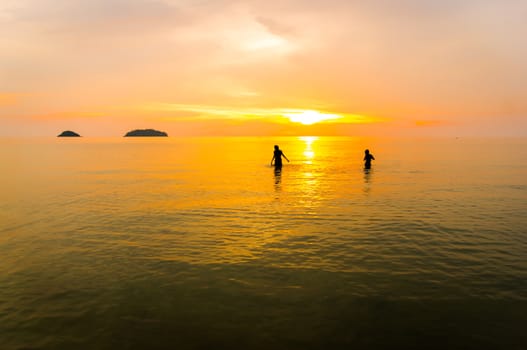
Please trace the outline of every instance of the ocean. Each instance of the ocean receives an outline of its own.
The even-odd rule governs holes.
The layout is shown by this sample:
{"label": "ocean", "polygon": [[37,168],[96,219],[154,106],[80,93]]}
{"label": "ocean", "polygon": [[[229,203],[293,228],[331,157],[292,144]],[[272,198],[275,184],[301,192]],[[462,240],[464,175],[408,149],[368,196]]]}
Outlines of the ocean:
{"label": "ocean", "polygon": [[[82,138],[0,139],[0,349],[523,349],[527,347],[527,139],[437,138],[269,137],[191,138]],[[279,171],[270,166],[275,143],[290,160]],[[367,147],[375,157],[371,170],[364,170],[362,158]]]}

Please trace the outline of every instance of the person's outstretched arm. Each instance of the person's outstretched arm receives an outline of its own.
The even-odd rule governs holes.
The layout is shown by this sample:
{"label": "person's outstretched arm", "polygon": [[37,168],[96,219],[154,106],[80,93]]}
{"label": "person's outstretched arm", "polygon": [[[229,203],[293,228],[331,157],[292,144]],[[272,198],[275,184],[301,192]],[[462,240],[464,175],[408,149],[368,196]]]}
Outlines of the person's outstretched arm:
{"label": "person's outstretched arm", "polygon": [[275,158],[275,156],[274,154],[271,161],[271,165],[273,165],[273,162]]}
{"label": "person's outstretched arm", "polygon": [[289,163],[289,160],[285,155],[283,152],[282,155]]}

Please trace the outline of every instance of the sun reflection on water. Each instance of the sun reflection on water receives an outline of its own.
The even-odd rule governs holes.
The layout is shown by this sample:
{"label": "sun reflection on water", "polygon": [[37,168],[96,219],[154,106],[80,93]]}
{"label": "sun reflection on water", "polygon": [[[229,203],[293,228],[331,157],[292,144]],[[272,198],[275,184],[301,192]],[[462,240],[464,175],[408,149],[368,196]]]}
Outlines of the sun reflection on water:
{"label": "sun reflection on water", "polygon": [[312,136],[303,136],[298,139],[303,142],[298,145],[304,149],[299,150],[303,156],[302,167],[302,171],[300,172],[297,184],[302,194],[300,199],[300,203],[305,209],[309,209],[311,211],[318,207],[322,198],[320,192],[320,182],[322,174],[320,170],[317,166],[316,156],[317,154],[314,147],[315,142],[320,138]]}
{"label": "sun reflection on water", "polygon": [[303,152],[303,156],[304,155],[306,159],[304,162],[306,164],[312,164],[312,161],[315,156],[315,152],[313,151],[312,144],[319,138],[317,137],[311,136],[308,136],[304,137],[299,137],[299,139],[305,142],[305,148]]}

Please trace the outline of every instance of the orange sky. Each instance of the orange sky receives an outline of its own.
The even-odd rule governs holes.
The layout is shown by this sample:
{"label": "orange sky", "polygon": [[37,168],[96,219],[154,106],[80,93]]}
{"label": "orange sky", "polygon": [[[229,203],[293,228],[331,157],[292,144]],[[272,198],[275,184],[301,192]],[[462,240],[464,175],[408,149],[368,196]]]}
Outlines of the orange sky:
{"label": "orange sky", "polygon": [[[86,136],[119,136],[134,128],[155,128],[167,131],[171,135],[436,135],[527,135],[527,2],[511,0],[380,1],[214,0],[1,0],[0,8],[0,136],[27,135],[54,135],[65,129],[74,130]],[[316,121],[321,115],[326,121],[309,125],[291,121]]]}

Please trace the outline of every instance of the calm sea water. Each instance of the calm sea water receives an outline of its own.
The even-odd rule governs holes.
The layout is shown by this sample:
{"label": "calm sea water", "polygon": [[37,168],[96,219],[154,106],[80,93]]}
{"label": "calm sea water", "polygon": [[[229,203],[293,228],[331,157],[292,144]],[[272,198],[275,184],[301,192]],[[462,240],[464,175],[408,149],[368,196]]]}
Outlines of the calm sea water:
{"label": "calm sea water", "polygon": [[[5,139],[0,142],[0,349],[307,349],[433,348],[442,349],[527,349],[527,139],[382,139],[293,137],[289,138],[225,138]],[[291,161],[279,173],[269,166],[273,145],[278,143]],[[376,159],[370,172],[361,168],[364,149],[369,148]]]}

